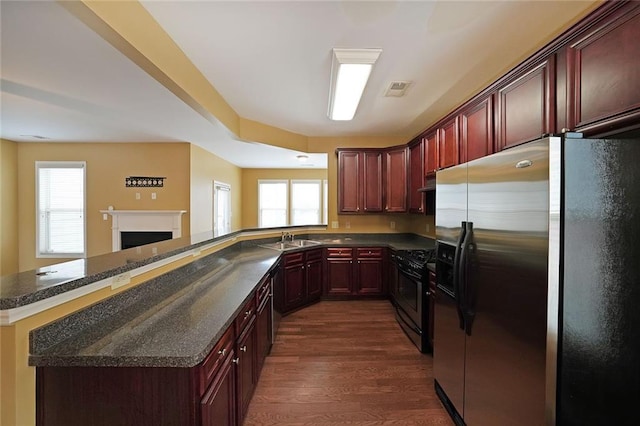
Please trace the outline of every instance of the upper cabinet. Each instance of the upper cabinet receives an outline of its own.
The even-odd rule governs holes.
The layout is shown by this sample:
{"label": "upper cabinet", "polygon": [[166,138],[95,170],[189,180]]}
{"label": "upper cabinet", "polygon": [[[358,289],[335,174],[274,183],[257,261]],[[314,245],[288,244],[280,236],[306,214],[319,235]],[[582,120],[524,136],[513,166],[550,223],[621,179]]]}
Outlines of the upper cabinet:
{"label": "upper cabinet", "polygon": [[385,212],[395,213],[407,211],[407,177],[408,173],[407,168],[407,147],[402,146],[385,150]]}
{"label": "upper cabinet", "polygon": [[382,178],[383,168],[383,156],[381,150],[344,150],[338,149],[338,208],[340,213],[358,213],[383,212],[383,182]]}
{"label": "upper cabinet", "polygon": [[497,89],[498,105],[497,123],[498,135],[497,142],[500,150],[540,138],[543,135],[555,131],[555,56],[551,56],[539,63],[531,69],[515,76]]}
{"label": "upper cabinet", "polygon": [[637,124],[640,117],[640,6],[620,15],[614,20],[603,23],[581,38],[570,44],[566,50],[567,76],[567,122],[569,128],[593,134],[623,128],[631,124]]}
{"label": "upper cabinet", "polygon": [[494,152],[493,98],[492,94],[472,104],[463,110],[459,117],[460,125],[460,163],[462,163],[486,156]]}
{"label": "upper cabinet", "polygon": [[409,212],[414,213],[424,213],[424,196],[418,190],[424,186],[425,169],[424,146],[424,140],[420,137],[419,139],[410,144],[408,149],[409,155],[409,189],[408,196]]}
{"label": "upper cabinet", "polygon": [[459,121],[457,116],[452,119],[444,123],[439,129],[438,148],[439,161],[438,168],[447,168],[459,164]]}
{"label": "upper cabinet", "polygon": [[438,131],[433,130],[424,137],[422,139],[424,146],[424,152],[425,158],[424,162],[425,168],[425,175],[434,174],[438,169],[439,158],[438,151]]}

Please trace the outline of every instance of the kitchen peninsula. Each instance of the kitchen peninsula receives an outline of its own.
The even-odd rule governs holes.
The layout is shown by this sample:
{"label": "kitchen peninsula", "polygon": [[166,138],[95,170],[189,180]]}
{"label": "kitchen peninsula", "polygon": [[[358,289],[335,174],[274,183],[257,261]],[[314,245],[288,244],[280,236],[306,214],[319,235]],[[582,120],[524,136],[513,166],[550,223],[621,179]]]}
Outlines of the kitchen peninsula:
{"label": "kitchen peninsula", "polygon": [[[101,285],[94,293],[102,293],[117,285],[125,274],[133,282],[141,281],[141,285],[123,285],[124,292],[111,291],[112,297],[99,299],[94,295],[95,302],[86,304],[70,316],[47,327],[32,336],[30,364],[38,366],[77,366],[177,368],[192,370],[204,360],[237,317],[245,312],[244,306],[259,296],[262,284],[276,266],[281,252],[257,246],[274,239],[275,230],[244,230],[225,236],[181,246],[179,241],[171,240],[148,247],[135,248],[87,260],[94,268],[93,275],[81,276],[52,286],[29,284],[32,293],[16,285],[17,277],[13,277],[13,286],[2,285],[2,306],[15,306],[2,311],[11,313],[10,319],[23,314],[23,310],[92,286]],[[432,246],[434,241],[411,234],[310,234],[314,228],[286,228],[323,243],[313,248],[332,246],[367,246],[405,248]],[[32,326],[31,318],[16,323],[24,340],[22,344],[28,345],[28,339],[22,334],[71,313],[57,314],[62,307],[56,307],[51,311],[42,312],[34,317],[47,316],[51,319]],[[20,372],[25,379],[16,384],[17,391],[33,400],[36,392],[33,369],[26,367]],[[139,277],[146,277],[155,263],[159,263],[162,272],[153,278],[140,281]],[[259,240],[247,240],[247,234],[259,234],[264,233]],[[64,272],[63,263],[49,269]],[[107,267],[100,271],[97,261]],[[140,268],[146,271],[138,275],[135,271]],[[16,346],[16,354],[25,353]],[[183,264],[174,268],[172,263]]]}

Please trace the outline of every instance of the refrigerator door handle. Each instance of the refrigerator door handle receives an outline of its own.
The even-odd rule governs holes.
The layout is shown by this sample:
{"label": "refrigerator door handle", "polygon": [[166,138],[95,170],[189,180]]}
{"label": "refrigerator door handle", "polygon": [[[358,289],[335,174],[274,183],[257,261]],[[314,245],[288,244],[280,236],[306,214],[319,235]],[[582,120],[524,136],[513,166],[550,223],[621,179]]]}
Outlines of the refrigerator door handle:
{"label": "refrigerator door handle", "polygon": [[460,268],[459,268],[462,252],[462,247],[466,234],[467,226],[467,222],[463,221],[461,224],[460,234],[456,243],[453,267],[453,283],[454,297],[456,305],[456,309],[458,316],[460,329],[465,330],[464,312],[462,304],[463,294],[461,294],[460,277]]}
{"label": "refrigerator door handle", "polygon": [[471,336],[471,327],[474,315],[471,310],[472,309],[469,297],[470,292],[469,281],[467,278],[467,272],[469,264],[469,253],[473,238],[473,222],[465,222],[465,236],[462,243],[460,259],[458,266],[459,270],[458,275],[460,294],[460,304],[464,321],[464,329],[467,335]]}

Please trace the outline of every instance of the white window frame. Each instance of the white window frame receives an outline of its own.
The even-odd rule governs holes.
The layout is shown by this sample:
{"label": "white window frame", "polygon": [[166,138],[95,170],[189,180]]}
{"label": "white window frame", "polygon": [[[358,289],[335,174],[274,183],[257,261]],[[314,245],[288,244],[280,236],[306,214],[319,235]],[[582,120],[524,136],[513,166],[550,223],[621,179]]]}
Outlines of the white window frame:
{"label": "white window frame", "polygon": [[292,225],[293,219],[293,185],[297,183],[304,184],[316,184],[318,187],[318,195],[319,193],[317,216],[317,223],[306,223],[301,225],[312,225],[321,224],[322,219],[323,215],[323,187],[321,179],[291,179],[290,182],[290,188],[288,202],[289,200],[289,211],[288,224]]}
{"label": "white window frame", "polygon": [[323,209],[322,216],[322,224],[328,224],[328,180],[323,178],[322,183],[322,211]]}
{"label": "white window frame", "polygon": [[285,211],[286,224],[282,226],[287,226],[289,222],[289,198],[290,194],[289,181],[286,179],[259,179],[258,182],[258,227],[263,228],[262,219],[262,203],[260,197],[260,185],[263,183],[284,183],[286,190],[286,198],[287,202],[285,207],[286,213]]}
{"label": "white window frame", "polygon": [[[225,234],[231,232],[232,211],[231,206],[231,200],[232,196],[231,189],[231,185],[226,183],[214,180],[213,183],[213,213],[212,222],[213,220],[212,228],[214,232],[214,237]],[[229,201],[225,215],[226,223],[224,223],[222,227],[222,232],[218,228],[217,218],[218,206],[218,196],[221,190],[229,193]]]}
{"label": "white window frame", "polygon": [[[35,185],[36,189],[35,194],[35,212],[36,240],[35,244],[36,258],[82,258],[87,257],[87,201],[86,192],[87,194],[86,183],[86,161],[35,161]],[[47,169],[50,168],[81,168],[83,171],[83,234],[83,250],[79,253],[66,253],[42,251],[40,245],[40,184],[39,174],[41,169]]]}

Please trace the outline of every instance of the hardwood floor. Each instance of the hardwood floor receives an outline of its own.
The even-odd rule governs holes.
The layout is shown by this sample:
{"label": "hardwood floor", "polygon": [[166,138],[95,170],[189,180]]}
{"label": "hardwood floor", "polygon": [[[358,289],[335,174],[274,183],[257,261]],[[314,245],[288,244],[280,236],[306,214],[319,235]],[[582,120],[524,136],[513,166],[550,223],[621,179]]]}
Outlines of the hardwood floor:
{"label": "hardwood floor", "polygon": [[268,425],[352,425],[356,426],[393,425],[454,425],[437,397],[433,388],[432,357],[418,352],[396,323],[391,304],[387,301],[324,301],[283,318],[271,354],[267,358],[243,426]]}

